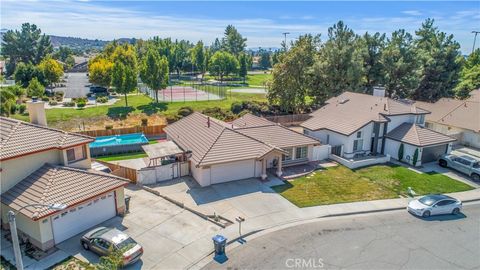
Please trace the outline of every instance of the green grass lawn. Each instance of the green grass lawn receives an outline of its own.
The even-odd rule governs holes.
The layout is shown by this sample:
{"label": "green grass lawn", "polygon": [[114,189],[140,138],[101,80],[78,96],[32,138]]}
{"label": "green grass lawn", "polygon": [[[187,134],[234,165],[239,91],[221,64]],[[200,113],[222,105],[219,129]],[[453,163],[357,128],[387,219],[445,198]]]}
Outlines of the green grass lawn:
{"label": "green grass lawn", "polygon": [[[142,151],[142,152],[131,153],[127,153],[112,155],[96,157],[94,158],[101,161],[109,162],[112,161],[125,160],[132,159],[148,157],[146,153]],[[156,140],[149,140],[149,144],[155,144],[159,142]]]}
{"label": "green grass lawn", "polygon": [[[163,102],[155,103],[150,97],[143,95],[134,95],[128,96],[128,107],[125,107],[124,97],[122,97],[114,105],[93,107],[82,109],[67,109],[59,108],[46,110],[48,125],[54,127],[59,122],[75,119],[90,119],[101,116],[107,116],[113,119],[121,119],[130,113],[144,113],[148,115],[156,113],[167,115],[172,115],[176,114],[179,108],[186,106],[190,106],[196,111],[201,111],[207,108],[215,107],[219,107],[226,110],[230,108],[232,103],[238,101],[248,100],[265,101],[265,95],[260,94],[230,93],[224,100],[206,101],[199,101],[175,102],[171,103]],[[16,114],[10,117],[22,120],[29,121],[28,116]]]}
{"label": "green grass lawn", "polygon": [[267,74],[258,74],[248,75],[247,78],[247,84],[251,87],[263,87],[265,82],[272,79],[272,74],[269,72],[265,73]]}
{"label": "green grass lawn", "polygon": [[424,174],[420,174],[401,166],[391,165],[378,165],[355,170],[351,170],[343,166],[334,167],[323,170],[316,171],[314,175],[305,176],[294,180],[283,185],[273,187],[274,190],[299,207],[304,207],[329,204],[383,199],[396,198],[400,196],[406,196],[407,187],[411,187],[419,195],[434,193],[446,193],[464,191],[473,189],[468,185],[441,174],[434,173]]}

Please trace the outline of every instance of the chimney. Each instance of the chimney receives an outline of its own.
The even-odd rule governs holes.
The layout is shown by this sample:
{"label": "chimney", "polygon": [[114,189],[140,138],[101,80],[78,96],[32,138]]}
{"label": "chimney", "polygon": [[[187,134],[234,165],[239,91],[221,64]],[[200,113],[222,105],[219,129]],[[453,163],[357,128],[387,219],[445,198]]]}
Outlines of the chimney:
{"label": "chimney", "polygon": [[207,127],[210,128],[210,117],[207,117]]}
{"label": "chimney", "polygon": [[39,99],[37,98],[32,98],[32,100],[31,101],[27,101],[27,108],[29,115],[30,121],[31,123],[43,126],[47,126],[47,122],[45,110],[45,102],[37,100]]}
{"label": "chimney", "polygon": [[386,91],[385,92],[385,87],[375,86],[373,89],[373,96],[381,97],[385,97]]}

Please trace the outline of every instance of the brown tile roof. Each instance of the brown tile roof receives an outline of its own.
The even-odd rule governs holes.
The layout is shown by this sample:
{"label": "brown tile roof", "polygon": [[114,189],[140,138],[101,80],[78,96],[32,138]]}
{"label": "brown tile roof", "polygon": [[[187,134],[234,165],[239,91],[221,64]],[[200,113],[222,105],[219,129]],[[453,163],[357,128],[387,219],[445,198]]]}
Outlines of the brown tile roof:
{"label": "brown tile roof", "polygon": [[385,137],[395,140],[403,142],[409,144],[417,146],[422,147],[439,144],[443,144],[455,141],[455,139],[443,134],[420,126],[415,124],[409,123],[403,123],[385,135],[387,136]]}
{"label": "brown tile roof", "polygon": [[272,145],[282,148],[305,145],[320,144],[318,140],[292,130],[288,128],[270,121],[264,118],[255,116],[251,114],[247,114],[242,117],[234,121],[234,129],[241,133]]}
{"label": "brown tile roof", "polygon": [[23,155],[55,148],[62,149],[81,144],[88,143],[94,141],[94,138],[88,136],[66,132],[59,130],[41,126],[10,118],[0,117],[0,160],[4,160]]}
{"label": "brown tile roof", "polygon": [[312,118],[302,123],[301,126],[310,130],[328,129],[341,134],[348,135],[352,134],[359,129],[371,122],[388,122],[386,116],[400,115],[405,114],[426,114],[430,112],[416,107],[390,98],[380,97],[364,94],[348,92],[344,93],[327,101],[325,106],[312,113]]}
{"label": "brown tile roof", "polygon": [[[91,198],[120,187],[127,185],[127,180],[110,174],[89,170],[75,169],[73,168],[46,164],[15,185],[1,196],[1,202],[6,205],[16,210],[28,204],[35,203],[47,204],[54,203],[60,203],[65,204],[69,207],[75,205]],[[21,210],[21,213],[35,220],[36,220],[56,212],[56,210],[50,210],[44,207],[38,208],[29,207]]]}
{"label": "brown tile roof", "polygon": [[259,158],[274,150],[283,151],[272,145],[260,141],[228,127],[229,125],[219,120],[211,118],[196,112],[164,128],[169,138],[177,144],[185,151],[192,151],[191,159],[195,165],[209,165],[219,163],[255,158]]}
{"label": "brown tile roof", "polygon": [[471,130],[475,132],[480,132],[480,90],[473,90],[470,98],[465,100],[458,100],[447,98],[443,98],[434,103],[422,102],[415,102],[416,106],[423,108],[432,112],[431,114],[426,116],[427,121],[460,128]]}

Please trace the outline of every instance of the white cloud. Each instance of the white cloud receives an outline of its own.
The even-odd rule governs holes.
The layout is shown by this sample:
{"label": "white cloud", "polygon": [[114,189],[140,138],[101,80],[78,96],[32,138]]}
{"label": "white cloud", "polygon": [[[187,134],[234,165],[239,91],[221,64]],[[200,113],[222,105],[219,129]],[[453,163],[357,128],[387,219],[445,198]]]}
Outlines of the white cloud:
{"label": "white cloud", "polygon": [[417,10],[405,10],[407,11],[403,11],[402,13],[408,15],[415,16],[419,16],[423,15],[423,13]]}

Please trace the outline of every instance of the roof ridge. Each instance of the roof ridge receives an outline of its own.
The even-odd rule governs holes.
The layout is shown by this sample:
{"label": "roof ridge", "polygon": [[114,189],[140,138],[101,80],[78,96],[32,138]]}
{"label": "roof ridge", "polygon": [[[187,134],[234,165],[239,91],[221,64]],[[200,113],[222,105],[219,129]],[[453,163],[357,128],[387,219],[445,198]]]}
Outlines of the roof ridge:
{"label": "roof ridge", "polygon": [[266,142],[264,142],[258,139],[242,133],[232,129],[229,129],[232,131],[236,133],[244,136],[251,139],[266,145],[275,149],[279,149],[283,151],[282,149],[276,146],[270,144]]}
{"label": "roof ridge", "polygon": [[302,135],[317,141],[320,143],[322,142],[318,139],[314,137],[307,134],[301,133],[295,130],[289,128],[280,124],[281,123],[277,123],[277,125],[285,129],[296,133],[300,135]]}
{"label": "roof ridge", "polygon": [[413,130],[417,139],[418,143],[421,144],[423,143],[420,141],[420,137],[417,130],[417,125],[413,123],[408,123],[411,124],[412,124],[414,128]]}
{"label": "roof ridge", "polygon": [[[48,200],[47,196],[51,187],[52,187],[53,183],[54,176],[56,175],[58,171],[56,167],[48,163],[46,163],[41,167],[46,167],[46,169],[50,172],[51,168],[52,169],[54,170],[50,173],[52,174],[48,174],[47,185],[43,191],[41,201],[38,203],[43,204],[44,204],[49,201]],[[39,215],[43,210],[44,207],[36,207],[33,215],[34,217]]]}
{"label": "roof ridge", "polygon": [[215,139],[201,158],[199,159],[198,164],[200,164],[208,153],[209,153],[212,148],[216,143],[220,137],[224,132],[227,128],[225,127],[224,126],[222,130]]}
{"label": "roof ridge", "polygon": [[452,113],[462,106],[464,106],[464,103],[465,105],[467,101],[462,101],[459,105],[453,108],[452,110],[448,112],[437,120],[440,121],[442,120],[450,114]]}

